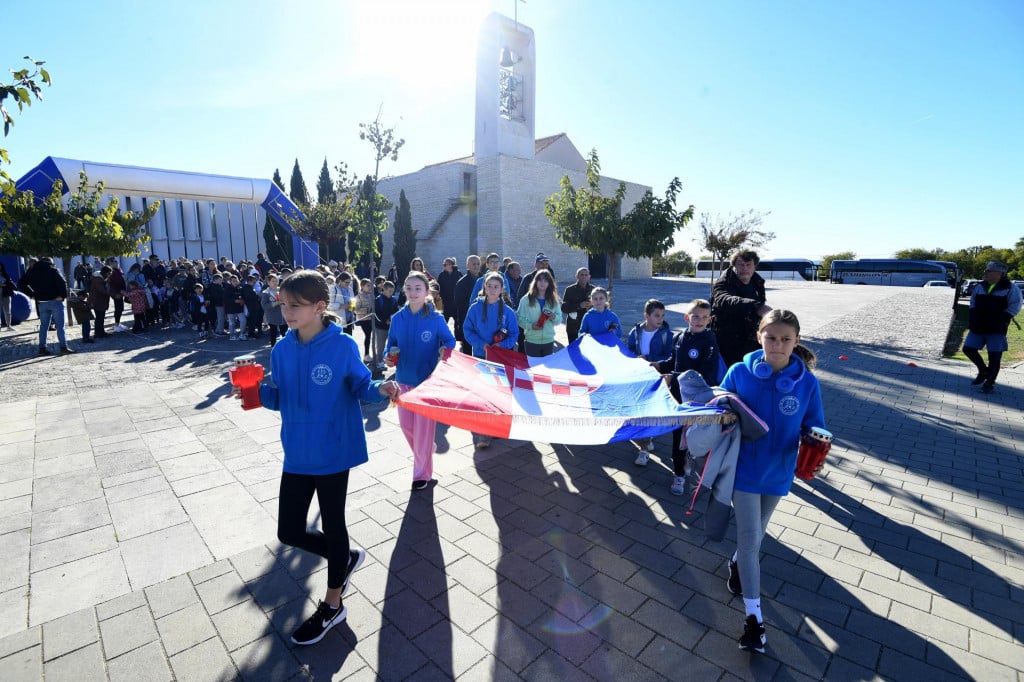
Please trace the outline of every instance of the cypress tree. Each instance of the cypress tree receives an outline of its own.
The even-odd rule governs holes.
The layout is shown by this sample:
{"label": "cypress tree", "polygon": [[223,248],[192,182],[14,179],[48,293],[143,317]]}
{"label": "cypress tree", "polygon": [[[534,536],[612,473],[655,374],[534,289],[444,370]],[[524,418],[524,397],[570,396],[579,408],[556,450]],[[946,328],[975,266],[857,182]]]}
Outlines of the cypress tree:
{"label": "cypress tree", "polygon": [[290,188],[289,195],[292,201],[297,205],[301,207],[308,206],[309,202],[309,195],[299,165],[296,157],[290,181]]}
{"label": "cypress tree", "polygon": [[399,202],[395,213],[393,254],[398,271],[400,281],[404,279],[411,261],[416,255],[416,237],[417,231],[412,228],[411,208],[403,189],[400,193]]}
{"label": "cypress tree", "polygon": [[337,199],[328,168],[326,156],[317,182],[317,199],[318,203],[334,203]]}

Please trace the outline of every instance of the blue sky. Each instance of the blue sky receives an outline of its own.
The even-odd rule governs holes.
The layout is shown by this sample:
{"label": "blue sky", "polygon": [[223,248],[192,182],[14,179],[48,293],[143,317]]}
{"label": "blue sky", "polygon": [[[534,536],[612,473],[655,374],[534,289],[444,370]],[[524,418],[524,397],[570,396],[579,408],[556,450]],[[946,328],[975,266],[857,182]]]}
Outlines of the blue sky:
{"label": "blue sky", "polygon": [[[815,258],[850,249],[862,257],[885,257],[909,247],[957,249],[982,244],[1008,247],[1024,235],[1019,206],[1024,189],[1024,6],[1020,1],[705,2],[580,0],[531,0],[518,6],[520,20],[535,30],[537,50],[537,136],[566,132],[583,154],[596,146],[606,175],[650,185],[661,195],[673,175],[683,180],[682,201],[714,216],[754,209],[771,213],[763,226],[778,236],[761,250],[766,256]],[[12,155],[11,175],[19,176],[48,155],[231,175],[269,177],[277,167],[287,182],[296,157],[311,189],[325,157],[331,167],[342,161],[361,174],[372,170],[372,149],[358,138],[358,123],[372,120],[381,106],[384,120],[407,140],[397,163],[385,163],[384,173],[397,175],[472,152],[475,43],[480,20],[494,9],[512,16],[513,0],[389,0],[338,2],[60,2],[41,12],[20,12],[14,30],[5,32],[3,67],[19,68],[24,54],[45,60],[55,82],[41,101],[20,115],[4,144]],[[677,238],[677,247],[699,256],[696,221]]]}

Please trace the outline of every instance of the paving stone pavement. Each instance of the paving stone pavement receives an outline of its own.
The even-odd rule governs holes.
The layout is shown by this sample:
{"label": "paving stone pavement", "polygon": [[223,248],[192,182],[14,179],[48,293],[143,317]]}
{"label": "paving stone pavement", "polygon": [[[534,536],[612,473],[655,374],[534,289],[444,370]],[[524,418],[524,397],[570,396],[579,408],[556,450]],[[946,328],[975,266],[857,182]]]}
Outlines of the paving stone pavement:
{"label": "paving stone pavement", "polygon": [[[701,515],[670,494],[669,437],[659,438],[650,466],[634,468],[631,445],[573,446],[503,441],[476,453],[467,432],[439,427],[435,488],[410,494],[411,458],[391,408],[365,408],[371,460],[351,474],[348,514],[352,539],[369,553],[346,598],[349,619],[313,647],[293,647],[288,638],[325,587],[325,562],[277,543],[275,524],[281,454],[276,413],[244,410],[227,397],[225,363],[258,342],[198,341],[187,330],[122,335],[85,347],[71,331],[74,356],[37,358],[34,321],[0,338],[0,680],[383,680],[938,679],[1024,680],[1024,468],[1024,370],[1006,367],[994,395],[970,388],[971,368],[940,358],[952,301],[940,291],[771,282],[768,303],[798,311],[806,341],[817,353],[829,427],[838,435],[826,475],[809,484],[798,482],[773,518],[762,564],[768,648],[764,656],[737,651],[743,603],[725,590],[726,564],[735,535],[715,544],[703,538]],[[707,282],[659,279],[615,284],[615,306],[625,324],[640,317],[643,301],[655,295],[669,304],[669,323],[679,327],[683,303],[708,291]]]}

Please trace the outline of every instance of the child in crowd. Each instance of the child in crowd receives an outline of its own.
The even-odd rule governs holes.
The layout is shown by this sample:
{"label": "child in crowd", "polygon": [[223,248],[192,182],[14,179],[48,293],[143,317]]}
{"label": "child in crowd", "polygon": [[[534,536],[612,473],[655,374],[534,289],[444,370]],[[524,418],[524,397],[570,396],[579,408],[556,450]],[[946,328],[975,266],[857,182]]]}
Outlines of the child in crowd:
{"label": "child in crowd", "polygon": [[344,322],[343,328],[345,332],[351,336],[354,331],[354,327],[355,315],[354,311],[356,295],[352,287],[353,280],[351,274],[343,271],[339,275],[337,281],[341,307],[339,316]]}
{"label": "child in crowd", "polygon": [[360,282],[360,291],[357,297],[355,311],[356,321],[363,333],[364,363],[372,362],[371,351],[373,340],[373,322],[374,300],[372,281],[364,277]]}
{"label": "child in crowd", "polygon": [[128,288],[125,294],[125,298],[129,300],[134,321],[131,332],[137,334],[146,331],[146,324],[147,300],[145,289],[134,279],[128,283]]}
{"label": "child in crowd", "polygon": [[283,337],[288,330],[281,309],[281,302],[278,288],[280,280],[276,274],[269,274],[266,279],[268,285],[261,292],[261,303],[264,313],[264,317],[270,329],[271,339],[270,346],[274,348],[279,335]]}
{"label": "child in crowd", "polygon": [[[343,333],[336,319],[326,314],[329,295],[326,279],[314,270],[303,270],[283,281],[280,291],[284,317],[291,332],[270,351],[273,383],[260,385],[260,400],[266,408],[281,411],[281,438],[284,454],[279,500],[278,537],[281,542],[327,558],[327,589],[314,614],[293,632],[291,639],[294,644],[310,645],[320,641],[331,628],[347,619],[347,611],[342,600],[352,575],[365,559],[365,551],[351,547],[345,520],[345,505],[350,469],[369,460],[359,401],[379,402],[385,397],[399,394],[396,382],[373,381],[368,369],[359,360],[358,348],[352,337]],[[323,531],[308,530],[307,517],[314,492],[318,499]],[[232,395],[240,398],[242,389],[232,386]]]}
{"label": "child in crowd", "polygon": [[[665,305],[657,299],[649,299],[644,306],[644,320],[636,324],[628,335],[627,344],[629,350],[637,356],[643,358],[656,368],[663,362],[671,357],[672,349],[672,335],[671,328],[665,320]],[[646,466],[653,451],[653,437],[631,442],[638,448],[638,454],[634,462],[635,466]]]}
{"label": "child in crowd", "polygon": [[375,330],[374,339],[374,361],[376,369],[383,370],[386,366],[383,361],[383,350],[386,343],[392,315],[396,312],[398,306],[396,297],[394,296],[395,286],[390,280],[384,282],[381,294],[376,298],[374,310],[374,326]]}
{"label": "child in crowd", "polygon": [[[689,327],[676,334],[673,340],[671,358],[659,364],[659,371],[668,379],[671,393],[678,401],[682,400],[677,377],[687,370],[697,370],[709,386],[717,386],[719,378],[720,355],[715,334],[708,328],[711,318],[711,303],[703,299],[695,299],[688,306],[684,315]],[[694,489],[692,475],[696,473],[694,460],[688,450],[679,450],[684,427],[680,427],[672,432],[672,450],[674,477],[670,490],[672,494],[682,495]]]}
{"label": "child in crowd", "polygon": [[581,334],[591,334],[611,332],[618,336],[622,335],[620,331],[621,324],[617,315],[608,308],[609,296],[607,290],[601,287],[594,287],[591,292],[589,299],[592,306],[584,315],[581,322],[579,332]]}
{"label": "child in crowd", "polygon": [[204,295],[204,288],[202,284],[197,282],[194,286],[194,292],[190,300],[190,312],[192,323],[196,328],[200,339],[206,338],[210,335],[209,328],[208,303]]}
{"label": "child in crowd", "polygon": [[527,290],[527,295],[521,299],[516,315],[519,328],[523,328],[525,339],[525,354],[532,357],[544,357],[552,354],[555,334],[555,325],[561,323],[562,316],[557,289],[550,271],[544,269],[537,271]]}
{"label": "child in crowd", "polygon": [[[387,350],[386,361],[388,365],[396,367],[395,377],[402,391],[411,389],[423,382],[433,371],[439,361],[439,353],[449,353],[455,347],[455,339],[444,319],[432,306],[428,277],[423,272],[412,270],[406,278],[404,286],[406,305],[393,316],[386,344]],[[412,490],[425,490],[432,479],[432,462],[434,451],[435,421],[398,406],[398,416],[402,431],[414,455]]]}
{"label": "child in crowd", "polygon": [[226,316],[225,309],[225,293],[223,281],[223,276],[218,272],[212,276],[211,283],[206,291],[206,295],[213,308],[213,312],[215,316],[213,327],[214,334],[221,336],[225,335]]}
{"label": "child in crowd", "polygon": [[246,282],[240,287],[245,308],[245,324],[246,336],[243,338],[258,338],[260,335],[261,303],[258,288],[259,277],[253,274],[247,275]]}
{"label": "child in crowd", "polygon": [[782,497],[787,495],[792,485],[801,435],[812,427],[825,427],[819,383],[810,370],[814,367],[815,358],[812,352],[800,345],[800,326],[795,313],[775,308],[762,317],[757,334],[761,349],[747,354],[742,361],[730,367],[721,383],[722,388],[736,394],[770,427],[767,436],[741,443],[736,466],[733,500],[736,523],[737,549],[729,563],[728,589],[733,594],[742,594],[746,616],[743,635],[739,639],[739,649],[764,653],[766,638],[760,602],[760,576],[759,553],[771,516]]}
{"label": "child in crowd", "polygon": [[[469,308],[463,326],[463,335],[472,348],[472,354],[479,358],[486,358],[486,349],[493,345],[508,349],[515,349],[519,333],[516,315],[504,302],[504,276],[499,272],[490,272],[485,276],[482,294]],[[490,436],[473,434],[475,445],[480,448],[487,448],[491,443]]]}
{"label": "child in crowd", "polygon": [[224,287],[225,311],[229,336],[229,340],[234,341],[247,339],[245,326],[246,322],[245,303],[237,275],[231,275]]}

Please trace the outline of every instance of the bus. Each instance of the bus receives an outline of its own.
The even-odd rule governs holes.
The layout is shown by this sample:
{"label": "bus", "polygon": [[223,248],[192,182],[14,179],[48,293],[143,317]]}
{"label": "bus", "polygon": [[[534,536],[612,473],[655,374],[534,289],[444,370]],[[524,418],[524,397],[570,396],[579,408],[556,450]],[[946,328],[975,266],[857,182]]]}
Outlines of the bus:
{"label": "bus", "polygon": [[956,263],[944,261],[897,259],[860,259],[856,260],[832,260],[829,276],[832,283],[895,286],[908,286],[921,287],[931,280],[945,280],[953,287],[960,278],[960,272]]}
{"label": "bus", "polygon": [[[760,260],[755,271],[766,280],[796,280],[813,281],[817,278],[818,264],[808,259],[770,259]],[[705,279],[719,277],[729,266],[729,261],[698,260],[695,277]]]}

